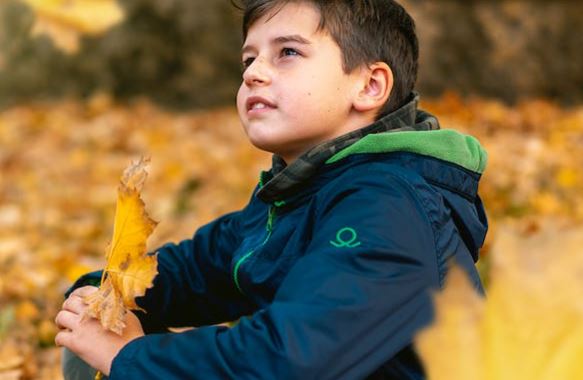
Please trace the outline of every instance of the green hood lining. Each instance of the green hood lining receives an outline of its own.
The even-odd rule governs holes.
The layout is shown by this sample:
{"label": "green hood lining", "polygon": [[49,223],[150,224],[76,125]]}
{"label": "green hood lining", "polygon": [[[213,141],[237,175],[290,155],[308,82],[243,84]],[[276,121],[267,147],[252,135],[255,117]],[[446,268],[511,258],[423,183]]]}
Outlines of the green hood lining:
{"label": "green hood lining", "polygon": [[476,138],[458,132],[454,130],[443,129],[434,131],[417,131],[387,132],[367,135],[355,143],[337,153],[325,162],[330,164],[341,160],[351,155],[365,153],[385,153],[401,151],[415,153],[432,157],[456,164],[474,172],[482,174],[487,166],[487,153]]}

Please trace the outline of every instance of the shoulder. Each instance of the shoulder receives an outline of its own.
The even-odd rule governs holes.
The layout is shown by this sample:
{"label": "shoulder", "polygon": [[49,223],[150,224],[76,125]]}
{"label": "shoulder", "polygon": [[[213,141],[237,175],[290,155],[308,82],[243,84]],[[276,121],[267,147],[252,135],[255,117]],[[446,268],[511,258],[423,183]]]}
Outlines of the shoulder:
{"label": "shoulder", "polygon": [[444,212],[437,197],[429,184],[418,174],[390,160],[366,159],[349,160],[353,162],[346,162],[342,167],[334,168],[328,173],[331,177],[320,189],[316,195],[314,205],[316,212],[314,216],[318,223],[336,223],[340,220],[375,230],[382,228],[387,238],[400,240],[405,230],[415,231],[415,236],[423,236],[427,247],[433,246],[437,227],[436,221]]}
{"label": "shoulder", "polygon": [[436,240],[444,224],[449,222],[450,216],[441,194],[424,177],[405,161],[423,159],[414,154],[397,154],[387,158],[362,156],[349,159],[337,168],[332,168],[330,174],[333,178],[327,182],[319,191],[316,200],[317,216],[328,218],[337,218],[339,214],[348,213],[352,214],[354,219],[359,219],[368,225],[373,220],[397,231],[410,228],[425,236],[430,240]]}
{"label": "shoulder", "polygon": [[[397,201],[406,206],[425,205],[422,207],[428,207],[428,202],[435,202],[437,194],[432,187],[418,172],[402,164],[402,157],[385,159],[372,156],[360,156],[362,157],[349,158],[330,167],[326,174],[329,178],[320,190],[318,200],[320,204],[333,203],[352,194],[356,198],[379,199],[383,201]],[[415,159],[414,155],[407,155],[406,159]]]}
{"label": "shoulder", "polygon": [[[437,267],[437,227],[432,215],[429,197],[430,187],[417,173],[392,162],[373,160],[366,162],[357,162],[347,163],[341,170],[331,172],[335,177],[324,184],[316,195],[314,206],[316,210],[311,221],[316,229],[315,236],[325,236],[323,245],[337,254],[329,245],[348,246],[352,243],[359,244],[357,248],[362,250],[361,256],[381,260],[407,262],[418,268],[425,268],[437,282],[439,271]],[[356,255],[352,259],[357,260]]]}

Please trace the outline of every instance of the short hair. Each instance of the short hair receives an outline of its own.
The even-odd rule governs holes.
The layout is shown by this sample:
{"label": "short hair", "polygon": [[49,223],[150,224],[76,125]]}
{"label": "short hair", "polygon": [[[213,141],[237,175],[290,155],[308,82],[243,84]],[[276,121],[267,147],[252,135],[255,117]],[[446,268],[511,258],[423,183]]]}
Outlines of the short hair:
{"label": "short hair", "polygon": [[377,119],[395,110],[406,103],[417,79],[419,48],[413,19],[401,5],[392,0],[232,0],[233,4],[244,12],[242,30],[244,40],[250,27],[260,18],[269,13],[276,13],[289,3],[302,2],[314,4],[320,12],[320,22],[317,30],[326,30],[338,45],[342,53],[344,72],[349,73],[358,67],[366,66],[378,61],[387,63],[393,72],[394,84],[390,97],[379,111]]}

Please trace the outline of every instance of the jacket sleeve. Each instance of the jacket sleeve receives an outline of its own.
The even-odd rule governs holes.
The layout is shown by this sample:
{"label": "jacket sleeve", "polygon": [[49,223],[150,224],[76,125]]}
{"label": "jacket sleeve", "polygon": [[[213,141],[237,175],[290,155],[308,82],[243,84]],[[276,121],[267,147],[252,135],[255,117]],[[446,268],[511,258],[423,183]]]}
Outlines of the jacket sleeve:
{"label": "jacket sleeve", "polygon": [[[248,303],[236,289],[230,276],[231,255],[240,241],[238,221],[240,211],[226,215],[200,228],[191,239],[184,240],[178,244],[166,244],[158,249],[158,274],[154,280],[154,286],[146,291],[144,296],[136,299],[137,304],[147,312],[136,312],[146,333],[166,331],[168,327],[197,326],[235,320],[242,315],[250,313]],[[101,270],[83,276],[67,291],[66,297],[76,288],[86,285],[100,286]]]}
{"label": "jacket sleeve", "polygon": [[137,304],[147,312],[139,315],[142,324],[149,327],[148,331],[157,331],[159,326],[171,327],[196,326],[235,320],[250,311],[248,303],[236,289],[230,274],[231,255],[238,245],[240,238],[238,223],[239,212],[228,214],[198,229],[192,239],[185,240],[177,244],[167,244],[158,249],[158,274],[155,278],[153,287],[147,290],[145,296],[137,299]]}
{"label": "jacket sleeve", "polygon": [[110,379],[303,379],[356,379],[366,377],[401,350],[411,344],[415,332],[431,320],[433,313],[430,290],[439,286],[434,238],[429,219],[409,185],[396,179],[392,180],[392,188],[368,183],[357,183],[349,190],[338,193],[317,211],[316,223],[307,254],[297,261],[283,281],[271,304],[230,328],[210,326],[176,334],[150,335],[136,339],[124,347],[113,361]]}

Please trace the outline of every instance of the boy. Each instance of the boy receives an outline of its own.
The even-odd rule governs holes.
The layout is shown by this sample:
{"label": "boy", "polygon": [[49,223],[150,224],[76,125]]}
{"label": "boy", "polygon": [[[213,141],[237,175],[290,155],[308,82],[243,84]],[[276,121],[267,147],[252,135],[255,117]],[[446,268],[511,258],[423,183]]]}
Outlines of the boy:
{"label": "boy", "polygon": [[[416,332],[432,320],[431,291],[442,287],[448,264],[452,259],[466,270],[478,289],[482,288],[474,266],[487,229],[486,218],[476,188],[487,157],[477,141],[452,131],[440,130],[436,118],[417,109],[418,98],[412,91],[416,77],[418,50],[413,21],[400,5],[390,0],[298,0],[249,0],[243,2],[243,80],[237,98],[238,112],[248,137],[255,146],[274,153],[272,170],[263,173],[248,205],[243,210],[226,215],[199,229],[192,239],[159,248],[159,272],[153,287],[137,302],[147,313],[130,314],[123,336],[104,331],[95,320],[79,323],[84,307],[81,297],[96,290],[86,286],[94,276],[80,278],[55,321],[61,329],[55,340],[112,379],[420,379],[425,377],[411,343]],[[163,333],[168,326],[201,326],[181,333]],[[211,325],[241,318],[233,328]]]}

